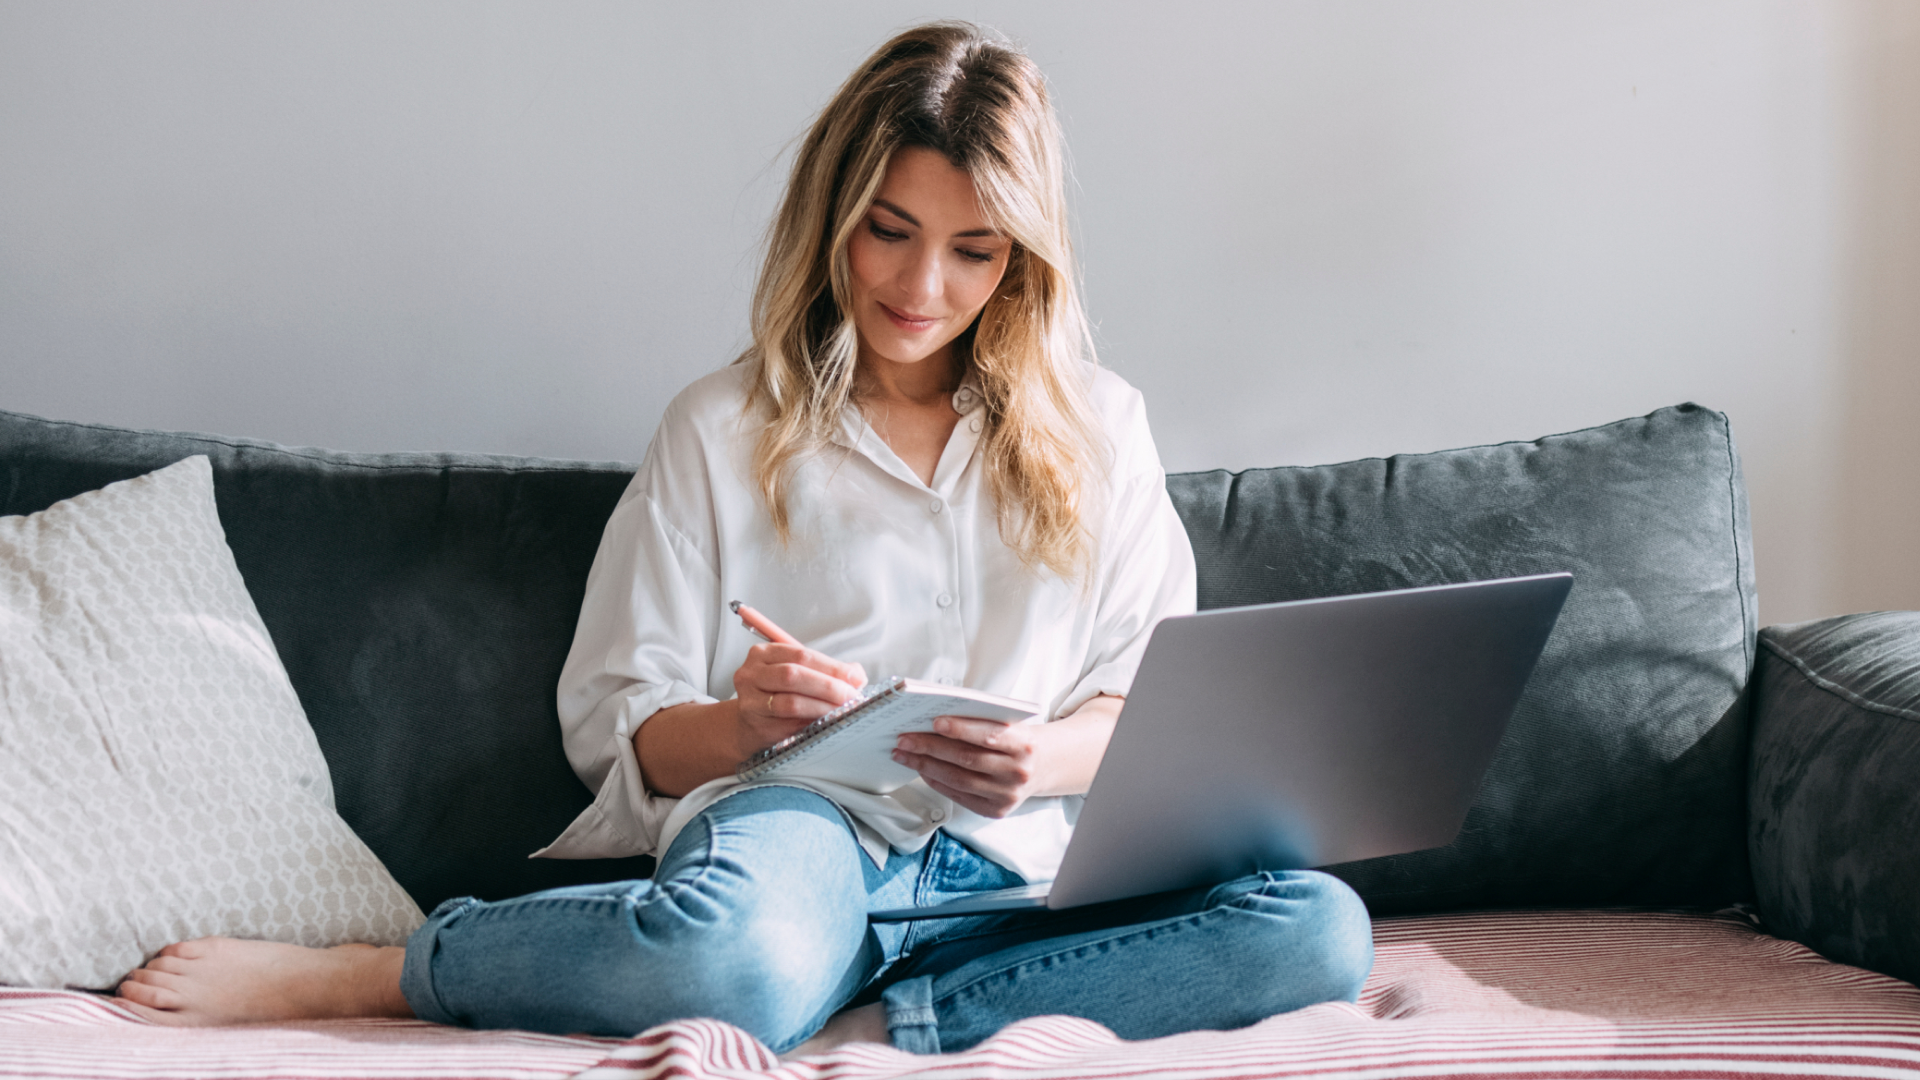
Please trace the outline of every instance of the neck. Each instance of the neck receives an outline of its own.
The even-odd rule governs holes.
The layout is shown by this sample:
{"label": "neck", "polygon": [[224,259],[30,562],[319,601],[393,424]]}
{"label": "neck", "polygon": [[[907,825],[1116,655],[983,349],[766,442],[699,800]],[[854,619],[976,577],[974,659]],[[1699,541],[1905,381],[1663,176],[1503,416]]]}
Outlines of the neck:
{"label": "neck", "polygon": [[859,393],[863,399],[880,402],[892,401],[924,405],[951,394],[959,385],[962,374],[950,344],[917,362],[901,363],[879,357],[862,348],[858,359]]}

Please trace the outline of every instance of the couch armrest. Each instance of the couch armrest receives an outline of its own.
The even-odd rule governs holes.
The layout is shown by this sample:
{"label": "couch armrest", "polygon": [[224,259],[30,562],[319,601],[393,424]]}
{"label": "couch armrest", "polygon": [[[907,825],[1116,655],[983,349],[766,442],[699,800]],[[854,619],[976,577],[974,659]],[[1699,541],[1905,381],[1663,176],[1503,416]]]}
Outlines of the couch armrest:
{"label": "couch armrest", "polygon": [[1749,787],[1749,845],[1758,901],[1769,931],[1811,946],[1834,959],[1920,982],[1920,612],[1879,612],[1766,628],[1759,635]]}

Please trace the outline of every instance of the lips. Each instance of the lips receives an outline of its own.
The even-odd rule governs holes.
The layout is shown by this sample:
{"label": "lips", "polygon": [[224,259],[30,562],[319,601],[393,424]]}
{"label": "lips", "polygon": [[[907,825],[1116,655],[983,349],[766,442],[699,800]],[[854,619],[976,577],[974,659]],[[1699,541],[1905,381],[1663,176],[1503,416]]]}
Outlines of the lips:
{"label": "lips", "polygon": [[910,332],[932,329],[940,322],[939,318],[932,316],[904,313],[880,302],[879,306],[889,315],[890,319],[897,327]]}

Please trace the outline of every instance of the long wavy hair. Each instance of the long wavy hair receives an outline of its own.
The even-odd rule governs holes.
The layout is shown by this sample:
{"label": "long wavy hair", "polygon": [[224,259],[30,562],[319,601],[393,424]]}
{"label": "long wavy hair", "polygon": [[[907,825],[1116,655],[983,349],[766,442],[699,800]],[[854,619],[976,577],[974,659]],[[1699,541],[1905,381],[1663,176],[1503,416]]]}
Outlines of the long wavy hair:
{"label": "long wavy hair", "polygon": [[798,457],[825,448],[848,405],[857,401],[858,340],[852,314],[848,240],[867,214],[895,152],[916,146],[936,151],[970,176],[989,224],[1012,242],[1005,275],[975,322],[953,342],[959,367],[974,375],[984,401],[981,447],[1002,537],[1029,568],[1045,567],[1066,578],[1080,578],[1092,564],[1092,536],[1082,522],[1109,452],[1086,398],[1094,350],[1079,295],[1068,226],[1061,135],[1039,67],[1008,43],[970,23],[942,21],[915,27],[885,43],[846,80],[812,126],[799,149],[781,206],[770,228],[752,311],[752,344],[738,360],[755,368],[749,410],[766,418],[752,458],[752,472],[783,544],[792,535],[788,498]]}

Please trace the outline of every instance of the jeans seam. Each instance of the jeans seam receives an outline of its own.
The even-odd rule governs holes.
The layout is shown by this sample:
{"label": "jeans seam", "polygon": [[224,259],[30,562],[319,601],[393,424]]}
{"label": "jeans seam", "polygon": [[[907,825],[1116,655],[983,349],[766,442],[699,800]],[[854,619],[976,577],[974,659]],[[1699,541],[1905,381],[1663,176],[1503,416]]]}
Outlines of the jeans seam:
{"label": "jeans seam", "polygon": [[707,850],[698,872],[690,879],[684,882],[664,882],[656,885],[645,900],[635,906],[637,911],[640,906],[658,899],[666,899],[669,895],[669,886],[676,893],[697,888],[705,882],[714,871],[713,864],[716,854],[717,838],[713,819],[707,818],[702,825],[707,837]]}
{"label": "jeans seam", "polygon": [[956,999],[988,981],[1013,976],[1089,950],[1109,948],[1133,940],[1144,940],[1163,933],[1177,933],[1197,928],[1204,922],[1240,909],[1228,904],[1176,919],[1159,922],[1145,928],[1136,925],[1118,928],[1108,936],[1022,961],[1012,966],[979,975],[962,985],[953,988],[935,998],[935,1004]]}
{"label": "jeans seam", "polygon": [[[715,873],[714,864],[718,839],[715,819],[709,814],[713,807],[709,807],[694,819],[704,820],[703,827],[707,837],[707,851],[698,873],[687,881],[674,883],[674,893],[695,889]],[[728,793],[713,805],[718,806],[729,797],[749,791],[784,787],[805,792],[811,790],[789,784],[770,783],[744,788]],[[669,897],[669,888],[656,877],[656,883],[649,896],[635,904],[636,909]],[[859,834],[852,828],[852,819],[845,809],[833,804],[847,824],[857,847]],[[661,852],[663,858],[668,852]]]}
{"label": "jeans seam", "polygon": [[[1268,892],[1269,888],[1278,882],[1278,875],[1269,871],[1260,871],[1255,875],[1263,880],[1259,888],[1244,892],[1228,901],[1223,902],[1209,902],[1204,909],[1187,916],[1175,916],[1170,918],[1186,918],[1213,913],[1218,910],[1236,908],[1243,898],[1257,895],[1272,898],[1275,894]],[[1021,929],[1003,924],[983,927],[978,930],[941,937],[938,943],[943,946],[958,942],[975,940],[1004,933],[1011,929]],[[959,916],[954,919],[982,919],[1007,918],[1003,915]],[[1211,901],[1217,892],[1234,883],[1228,882],[1209,891],[1207,899]],[[1119,930],[1138,929],[1138,923],[1113,928]],[[930,923],[950,920],[922,920]],[[1164,925],[1168,920],[1161,920],[1157,925]]]}
{"label": "jeans seam", "polygon": [[496,917],[503,917],[536,908],[552,911],[584,910],[601,905],[611,905],[631,908],[636,912],[673,898],[673,894],[698,887],[713,873],[712,863],[715,845],[715,830],[709,822],[705,828],[708,841],[708,850],[699,872],[690,880],[672,883],[653,881],[645,896],[635,899],[630,892],[616,896],[568,897],[529,901],[523,898],[503,903],[474,905],[479,909],[464,911],[462,915],[477,922]]}

